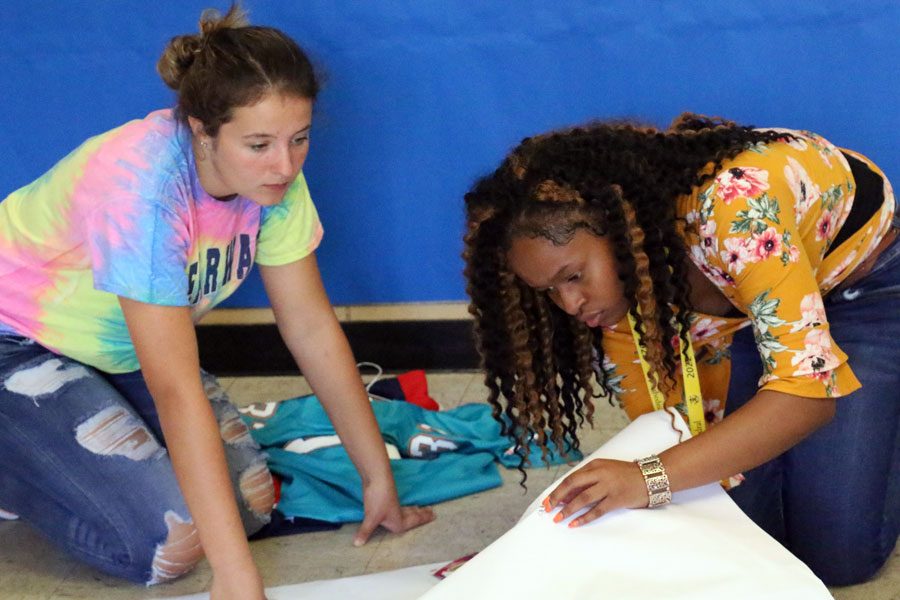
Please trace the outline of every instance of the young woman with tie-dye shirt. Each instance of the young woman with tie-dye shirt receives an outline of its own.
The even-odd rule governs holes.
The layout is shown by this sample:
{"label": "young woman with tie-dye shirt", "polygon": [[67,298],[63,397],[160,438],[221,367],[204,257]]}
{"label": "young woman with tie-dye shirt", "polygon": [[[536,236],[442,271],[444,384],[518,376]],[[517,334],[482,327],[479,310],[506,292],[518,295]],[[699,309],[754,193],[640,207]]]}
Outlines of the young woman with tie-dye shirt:
{"label": "young woman with tie-dye shirt", "polygon": [[179,93],[177,109],[159,111],[88,140],[37,181],[11,194],[0,205],[0,449],[6,466],[0,472],[0,507],[17,514],[73,554],[107,572],[147,584],[171,580],[189,571],[205,553],[213,571],[212,598],[263,598],[263,585],[245,537],[267,523],[275,493],[265,460],[233,406],[200,367],[193,322],[232,293],[257,262],[283,339],[323,401],[362,478],[366,515],[354,542],[362,545],[378,525],[400,532],[433,519],[430,509],[400,507],[385,450],[348,345],[325,294],[313,254],[323,232],[300,169],[307,155],[312,109],[319,86],[307,57],[292,40],[276,29],[247,26],[238,8],[223,16],[203,14],[200,34],[174,37],[157,66],[165,82]]}
{"label": "young woman with tie-dye shirt", "polygon": [[526,139],[466,196],[469,230],[466,237],[467,278],[493,404],[517,422],[513,434],[520,442],[549,428],[556,443],[593,412],[594,383],[632,417],[666,406],[678,406],[697,435],[677,446],[635,462],[595,460],[566,479],[548,496],[547,509],[563,503],[560,520],[590,506],[573,524],[582,525],[616,508],[654,507],[671,500],[671,492],[722,480],[745,512],[811,566],[830,585],[845,585],[871,578],[890,555],[900,528],[900,367],[900,253],[894,195],[886,178],[869,160],[809,132],[740,127],[733,123],[685,114],[668,131],[622,123],[598,123]]}

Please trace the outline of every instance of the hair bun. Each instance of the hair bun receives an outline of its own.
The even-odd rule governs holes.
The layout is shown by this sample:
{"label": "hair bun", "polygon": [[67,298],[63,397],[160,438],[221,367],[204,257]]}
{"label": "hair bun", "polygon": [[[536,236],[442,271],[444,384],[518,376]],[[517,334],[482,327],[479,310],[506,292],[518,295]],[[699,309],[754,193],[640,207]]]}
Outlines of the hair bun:
{"label": "hair bun", "polygon": [[193,63],[201,47],[202,43],[200,35],[181,35],[174,38],[170,41],[157,63],[157,71],[166,85],[173,90],[179,90],[185,74]]}
{"label": "hair bun", "polygon": [[235,2],[224,16],[217,9],[207,9],[202,12],[199,22],[199,34],[184,35],[176,36],[169,42],[157,64],[157,70],[164,82],[169,88],[178,91],[186,73],[193,64],[198,54],[203,50],[210,36],[221,30],[247,26],[248,22],[245,11]]}
{"label": "hair bun", "polygon": [[249,24],[246,12],[242,9],[238,3],[234,3],[224,16],[216,9],[205,9],[201,14],[199,22],[199,30],[201,36],[206,37],[211,35],[220,30],[244,27]]}

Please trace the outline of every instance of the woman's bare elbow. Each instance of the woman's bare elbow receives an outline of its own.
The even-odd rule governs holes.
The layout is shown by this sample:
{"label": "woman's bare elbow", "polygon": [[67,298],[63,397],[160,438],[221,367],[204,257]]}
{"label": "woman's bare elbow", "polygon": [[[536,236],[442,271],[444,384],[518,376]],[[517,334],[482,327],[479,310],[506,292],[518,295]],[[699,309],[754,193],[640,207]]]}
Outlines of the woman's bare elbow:
{"label": "woman's bare elbow", "polygon": [[837,400],[834,398],[825,398],[821,399],[816,399],[817,408],[813,417],[813,427],[810,433],[823,427],[832,421],[836,413],[836,406]]}

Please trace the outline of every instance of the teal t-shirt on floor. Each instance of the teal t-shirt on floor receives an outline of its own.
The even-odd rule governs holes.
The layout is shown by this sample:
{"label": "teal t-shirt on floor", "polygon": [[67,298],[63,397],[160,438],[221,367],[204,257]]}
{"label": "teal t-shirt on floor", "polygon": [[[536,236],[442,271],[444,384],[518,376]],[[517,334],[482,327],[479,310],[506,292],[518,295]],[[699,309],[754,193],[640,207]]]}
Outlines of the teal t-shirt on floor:
{"label": "teal t-shirt on floor", "polygon": [[[500,434],[500,424],[492,417],[490,405],[473,403],[445,411],[429,411],[407,402],[373,400],[372,406],[385,442],[399,450],[400,457],[390,460],[401,505],[429,505],[499,486],[502,482],[497,466],[498,462],[510,468],[519,467],[520,459],[515,453],[508,438]],[[331,522],[351,522],[363,520],[362,483],[343,446],[334,438],[335,432],[321,404],[315,396],[306,396],[286,401],[252,405],[240,410],[253,435],[269,455],[269,468],[283,478],[281,498],[277,508],[286,515],[318,519]],[[539,449],[530,446],[528,455],[531,467],[582,459],[580,452],[571,452],[564,459],[554,450],[544,462]],[[300,452],[283,449],[287,445],[301,438]]]}

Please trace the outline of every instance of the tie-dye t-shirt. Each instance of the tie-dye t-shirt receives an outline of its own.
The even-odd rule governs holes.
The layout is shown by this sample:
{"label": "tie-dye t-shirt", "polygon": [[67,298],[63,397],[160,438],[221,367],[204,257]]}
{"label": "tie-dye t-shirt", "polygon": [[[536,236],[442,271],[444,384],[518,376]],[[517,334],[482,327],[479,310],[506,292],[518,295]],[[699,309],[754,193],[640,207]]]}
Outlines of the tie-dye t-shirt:
{"label": "tie-dye t-shirt", "polygon": [[48,348],[106,372],[117,373],[137,370],[139,366],[117,296],[159,305],[190,306],[195,321],[234,292],[256,262],[265,265],[287,264],[313,252],[321,239],[322,228],[301,172],[279,205],[263,207],[241,196],[221,202],[203,191],[196,172],[189,129],[178,121],[170,110],[161,110],[88,140],[39,179],[9,195],[0,205],[0,331],[29,337]]}

